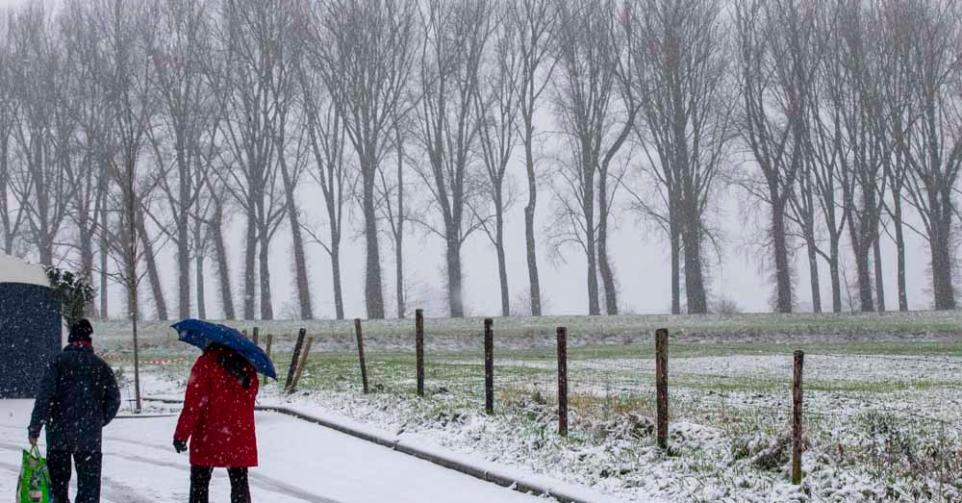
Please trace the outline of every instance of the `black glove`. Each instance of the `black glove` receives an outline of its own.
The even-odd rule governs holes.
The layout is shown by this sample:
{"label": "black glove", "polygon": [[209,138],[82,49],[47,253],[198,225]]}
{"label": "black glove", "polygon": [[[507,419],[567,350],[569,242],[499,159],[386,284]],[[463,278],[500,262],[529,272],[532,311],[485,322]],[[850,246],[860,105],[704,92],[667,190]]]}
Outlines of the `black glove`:
{"label": "black glove", "polygon": [[186,442],[177,440],[175,439],[173,442],[174,449],[175,449],[177,453],[182,453],[188,450],[188,446]]}

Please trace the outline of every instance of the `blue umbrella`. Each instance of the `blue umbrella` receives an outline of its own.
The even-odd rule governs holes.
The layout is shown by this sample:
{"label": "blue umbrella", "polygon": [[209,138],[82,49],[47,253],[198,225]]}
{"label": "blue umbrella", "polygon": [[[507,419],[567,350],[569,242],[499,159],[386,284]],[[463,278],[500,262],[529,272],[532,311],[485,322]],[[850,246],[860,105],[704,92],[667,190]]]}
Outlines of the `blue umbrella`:
{"label": "blue umbrella", "polygon": [[255,367],[257,371],[268,377],[276,379],[276,372],[272,362],[264,351],[237,330],[227,326],[194,319],[187,319],[171,325],[178,332],[179,340],[205,350],[209,344],[216,343],[232,349],[241,355]]}

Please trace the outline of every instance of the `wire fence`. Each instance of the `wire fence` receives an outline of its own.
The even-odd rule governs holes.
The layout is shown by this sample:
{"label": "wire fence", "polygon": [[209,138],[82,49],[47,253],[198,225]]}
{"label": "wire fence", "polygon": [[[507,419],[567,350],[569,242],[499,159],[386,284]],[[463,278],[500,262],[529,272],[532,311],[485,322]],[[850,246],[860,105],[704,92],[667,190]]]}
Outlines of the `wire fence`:
{"label": "wire fence", "polygon": [[[958,395],[962,385],[962,357],[940,354],[926,356],[809,351],[805,356],[803,377],[802,433],[793,441],[793,354],[766,347],[711,345],[704,348],[682,348],[668,359],[668,426],[684,421],[716,428],[734,439],[767,437],[777,444],[802,441],[806,449],[830,455],[838,462],[857,462],[878,476],[931,477],[956,485],[962,469],[962,420]],[[560,348],[498,349],[495,326],[492,385],[493,412],[584,437],[629,424],[640,429],[639,440],[655,442],[655,418],[659,412],[656,381],[655,337],[634,339],[634,346],[597,346],[577,344]],[[423,333],[425,344],[423,363],[424,399],[465,409],[485,410],[486,372],[483,327],[478,328],[477,343],[465,349],[436,343],[446,336],[425,323]],[[418,391],[418,362],[413,335],[408,344],[395,347],[370,345],[362,351],[369,393],[414,396]],[[361,371],[362,354],[341,351],[315,351],[305,360],[300,390],[320,389],[360,395],[365,392]],[[280,371],[287,371],[293,356],[281,351],[275,359]],[[743,456],[759,455],[748,450]]]}

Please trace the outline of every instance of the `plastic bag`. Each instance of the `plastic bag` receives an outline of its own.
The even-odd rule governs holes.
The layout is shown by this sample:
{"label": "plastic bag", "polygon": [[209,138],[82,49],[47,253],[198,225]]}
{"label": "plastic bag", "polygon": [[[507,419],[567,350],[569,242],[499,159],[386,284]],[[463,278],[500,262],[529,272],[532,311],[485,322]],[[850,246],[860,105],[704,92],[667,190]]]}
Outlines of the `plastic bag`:
{"label": "plastic bag", "polygon": [[46,460],[42,457],[38,448],[34,445],[29,451],[24,449],[20,476],[17,488],[17,503],[50,503],[50,480]]}

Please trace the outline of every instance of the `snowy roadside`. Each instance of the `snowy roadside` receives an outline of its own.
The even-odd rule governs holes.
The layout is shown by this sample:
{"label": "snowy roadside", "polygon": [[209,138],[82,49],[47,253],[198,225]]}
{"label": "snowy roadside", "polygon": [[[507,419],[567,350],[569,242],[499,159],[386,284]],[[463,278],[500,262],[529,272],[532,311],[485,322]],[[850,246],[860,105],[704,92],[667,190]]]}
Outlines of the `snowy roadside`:
{"label": "snowy roadside", "polygon": [[[877,501],[895,498],[916,501],[962,501],[962,395],[962,351],[958,342],[929,341],[816,344],[806,347],[805,421],[807,449],[803,459],[805,482],[797,488],[788,483],[788,413],[790,409],[791,349],[799,346],[762,339],[748,345],[677,343],[670,363],[671,448],[666,454],[653,446],[653,363],[646,345],[616,345],[579,348],[569,351],[570,437],[557,437],[554,395],[556,379],[552,352],[499,350],[496,365],[496,412],[492,417],[481,412],[482,355],[476,351],[430,352],[425,399],[413,395],[413,354],[373,351],[367,354],[372,394],[360,394],[356,355],[347,352],[313,351],[298,394],[286,397],[273,384],[263,387],[262,404],[280,405],[374,429],[411,445],[436,447],[470,459],[504,466],[513,471],[568,482],[626,501],[647,501],[652,497],[670,501]],[[146,392],[181,394],[189,362],[147,367]],[[290,354],[274,353],[283,369]],[[170,353],[190,359],[193,353]]]}
{"label": "snowy roadside", "polygon": [[[252,493],[255,501],[274,503],[310,502],[315,503],[379,503],[387,501],[402,503],[487,503],[491,502],[518,503],[533,502],[539,499],[469,477],[352,437],[277,414],[257,413],[257,424],[260,446],[260,466],[251,471]],[[104,502],[109,503],[181,503],[187,500],[189,469],[186,455],[179,455],[167,444],[177,418],[161,414],[174,411],[167,407],[148,407],[154,418],[119,418],[105,430],[104,453]],[[1,400],[0,405],[0,494],[13,494],[27,422],[32,402],[28,400]],[[214,501],[225,501],[230,490],[225,475],[218,470],[211,486]]]}

